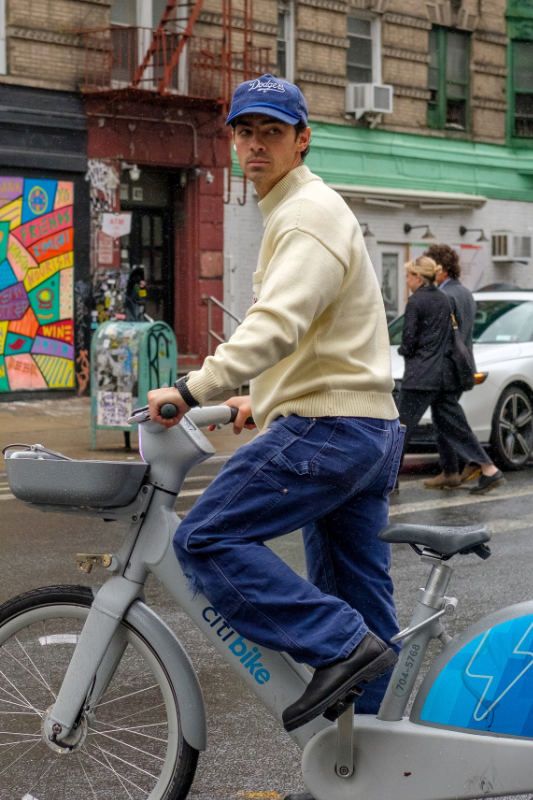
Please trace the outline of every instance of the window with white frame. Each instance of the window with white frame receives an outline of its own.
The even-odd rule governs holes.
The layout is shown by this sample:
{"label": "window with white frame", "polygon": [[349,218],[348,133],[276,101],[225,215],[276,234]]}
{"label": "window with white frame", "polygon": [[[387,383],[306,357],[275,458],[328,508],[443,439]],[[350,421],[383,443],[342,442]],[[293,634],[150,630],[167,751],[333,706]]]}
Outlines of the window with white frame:
{"label": "window with white frame", "polygon": [[349,14],[347,20],[347,28],[348,44],[346,68],[347,81],[351,83],[381,83],[381,33],[379,19],[368,18],[353,14]]}
{"label": "window with white frame", "polygon": [[533,138],[533,41],[519,41],[513,40],[511,44],[511,60],[512,64],[510,101],[511,121],[512,125],[511,130],[512,136],[523,138]]}
{"label": "window with white frame", "polygon": [[290,81],[294,81],[294,32],[295,28],[294,15],[295,12],[293,0],[279,0],[278,5],[277,59],[277,75]]}
{"label": "window with white frame", "polygon": [[5,0],[0,0],[0,74],[6,74],[7,70],[6,38],[6,4]]}
{"label": "window with white frame", "polygon": [[[111,21],[113,41],[113,49],[117,56],[114,60],[113,71],[113,80],[118,84],[130,83],[138,64],[143,62],[146,53],[152,42],[153,30],[157,28],[167,5],[166,0],[113,0],[111,8]],[[186,28],[191,4],[185,0],[179,0],[172,18],[172,23],[167,26],[165,34],[168,38],[166,50],[171,53],[176,46],[179,35]],[[143,88],[152,88],[161,76],[164,68],[161,54],[157,51],[143,73]],[[184,93],[186,92],[184,64],[180,64],[174,79],[174,89],[178,88]],[[184,52],[183,62],[187,59]]]}
{"label": "window with white frame", "polygon": [[[157,27],[167,4],[165,0],[113,0],[111,8],[111,19],[112,25],[125,26],[134,26],[153,29]],[[182,7],[182,2],[179,2],[174,17],[179,18]]]}

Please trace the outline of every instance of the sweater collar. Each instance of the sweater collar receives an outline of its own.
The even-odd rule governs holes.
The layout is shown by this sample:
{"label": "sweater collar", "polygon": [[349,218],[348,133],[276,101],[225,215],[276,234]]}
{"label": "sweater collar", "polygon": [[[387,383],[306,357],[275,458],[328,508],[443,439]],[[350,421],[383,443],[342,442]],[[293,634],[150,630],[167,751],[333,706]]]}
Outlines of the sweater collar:
{"label": "sweater collar", "polygon": [[312,180],[322,180],[320,177],[312,173],[307,166],[302,164],[289,171],[283,178],[278,181],[266,196],[259,201],[258,205],[265,223],[271,213],[279,203],[282,200],[305,184]]}

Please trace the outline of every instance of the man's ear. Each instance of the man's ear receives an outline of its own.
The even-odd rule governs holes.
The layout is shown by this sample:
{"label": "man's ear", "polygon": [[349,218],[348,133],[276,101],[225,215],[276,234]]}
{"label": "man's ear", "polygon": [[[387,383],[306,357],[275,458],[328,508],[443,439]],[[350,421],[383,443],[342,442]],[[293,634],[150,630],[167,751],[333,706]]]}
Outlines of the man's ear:
{"label": "man's ear", "polygon": [[303,152],[309,146],[311,138],[311,130],[308,126],[304,131],[301,131],[298,135],[298,139],[297,143],[301,152]]}

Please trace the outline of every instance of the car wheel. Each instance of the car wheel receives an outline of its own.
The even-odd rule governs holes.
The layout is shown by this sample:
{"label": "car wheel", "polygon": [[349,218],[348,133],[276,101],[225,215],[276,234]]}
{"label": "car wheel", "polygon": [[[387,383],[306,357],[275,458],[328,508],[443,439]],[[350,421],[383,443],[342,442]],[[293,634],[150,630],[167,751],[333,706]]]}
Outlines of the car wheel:
{"label": "car wheel", "polygon": [[523,468],[530,459],[533,448],[533,404],[531,398],[527,392],[517,386],[510,386],[501,395],[494,411],[491,440],[491,446],[494,460],[502,469],[515,470]]}

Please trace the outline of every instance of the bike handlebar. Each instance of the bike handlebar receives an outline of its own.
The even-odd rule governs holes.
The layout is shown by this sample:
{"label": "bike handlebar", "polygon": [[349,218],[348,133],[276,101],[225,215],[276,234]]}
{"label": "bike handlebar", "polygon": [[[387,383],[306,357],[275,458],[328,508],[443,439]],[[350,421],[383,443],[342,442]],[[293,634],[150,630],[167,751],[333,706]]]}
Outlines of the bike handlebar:
{"label": "bike handlebar", "polygon": [[[186,415],[193,423],[199,427],[206,427],[213,425],[227,424],[234,421],[238,412],[237,408],[224,405],[217,405],[215,406],[200,406],[190,409]],[[127,420],[131,424],[141,424],[150,421],[150,417],[148,411],[148,405],[140,408],[134,409],[132,416]],[[178,411],[176,405],[169,403],[165,403],[161,408],[161,416],[166,419],[172,419],[177,415]]]}
{"label": "bike handlebar", "polygon": [[233,423],[238,413],[238,408],[225,405],[218,405],[216,406],[198,406],[189,410],[186,415],[190,419],[199,427],[206,427],[212,425]]}

